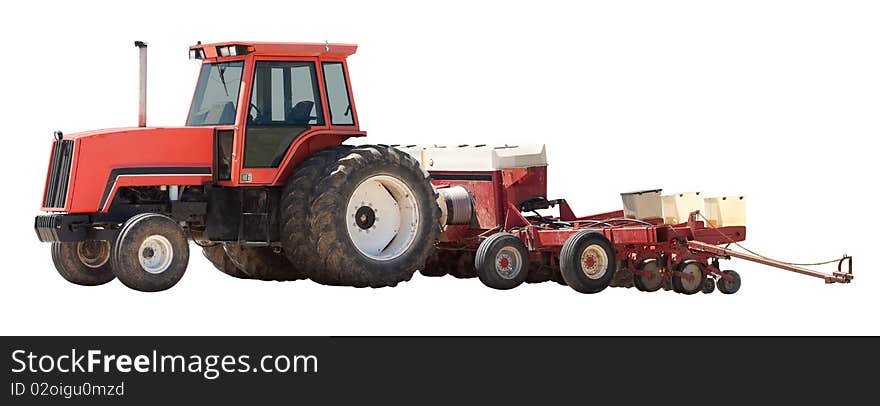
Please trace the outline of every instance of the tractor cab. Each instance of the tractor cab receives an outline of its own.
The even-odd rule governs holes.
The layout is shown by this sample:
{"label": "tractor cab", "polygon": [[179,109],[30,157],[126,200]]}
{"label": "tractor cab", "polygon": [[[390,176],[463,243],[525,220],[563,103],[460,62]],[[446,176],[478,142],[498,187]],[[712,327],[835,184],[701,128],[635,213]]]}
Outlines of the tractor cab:
{"label": "tractor cab", "polygon": [[357,46],[340,44],[222,43],[218,44],[198,44],[190,48],[190,58],[203,61],[186,126],[215,128],[215,144],[214,170],[216,183],[233,187],[242,184],[277,185],[282,183],[290,173],[279,168],[293,167],[313,152],[341,142],[348,137],[366,135],[359,130],[348,77],[345,58],[355,52]]}

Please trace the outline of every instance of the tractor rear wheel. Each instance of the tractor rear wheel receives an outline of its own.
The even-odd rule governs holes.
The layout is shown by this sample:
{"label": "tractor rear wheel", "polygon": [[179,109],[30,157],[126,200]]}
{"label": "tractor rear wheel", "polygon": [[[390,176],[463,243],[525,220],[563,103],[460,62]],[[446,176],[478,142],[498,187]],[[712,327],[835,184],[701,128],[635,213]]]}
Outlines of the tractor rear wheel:
{"label": "tractor rear wheel", "polygon": [[280,205],[282,247],[284,247],[284,254],[292,265],[296,263],[300,274],[306,277],[311,277],[318,268],[320,262],[309,242],[310,224],[309,226],[310,204],[314,196],[314,190],[320,179],[329,171],[336,160],[351,150],[352,146],[340,145],[317,152],[298,166],[288,180],[283,190]]}
{"label": "tractor rear wheel", "polygon": [[617,262],[613,246],[609,240],[601,234],[594,231],[584,230],[571,235],[565,243],[560,254],[560,271],[567,285],[580,293],[597,293],[608,287],[616,271]]}
{"label": "tractor rear wheel", "polygon": [[437,203],[438,196],[429,181],[430,176],[419,167],[419,163],[408,154],[387,146],[359,146],[332,162],[316,185],[309,212],[308,253],[318,262],[310,277],[319,283],[360,287],[378,287],[391,286],[410,279],[415,271],[424,267],[426,259],[433,253],[434,243],[441,231],[440,221],[441,211]]}
{"label": "tractor rear wheel", "polygon": [[51,256],[56,269],[63,278],[72,283],[85,286],[97,286],[111,281],[115,278],[109,262],[110,250],[110,244],[106,241],[80,241],[78,242],[53,242],[51,248]]}
{"label": "tractor rear wheel", "polygon": [[164,215],[152,213],[144,213],[135,216],[126,221],[120,229],[111,249],[110,261],[113,272],[121,282],[132,289],[148,292],[162,291],[172,287],[181,279],[187,267],[189,258],[189,248],[186,234],[176,221]]}

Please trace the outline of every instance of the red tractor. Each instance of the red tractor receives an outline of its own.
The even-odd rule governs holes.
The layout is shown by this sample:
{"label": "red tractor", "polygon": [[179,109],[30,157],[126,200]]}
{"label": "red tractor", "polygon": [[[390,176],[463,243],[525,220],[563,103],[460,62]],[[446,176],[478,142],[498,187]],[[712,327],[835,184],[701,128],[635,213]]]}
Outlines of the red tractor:
{"label": "red tractor", "polygon": [[[79,285],[100,285],[116,278],[136,291],[162,291],[179,282],[189,263],[189,240],[201,246],[206,257],[220,270],[235,277],[274,280],[310,279],[323,284],[369,287],[393,286],[411,278],[416,269],[429,276],[479,277],[486,286],[510,290],[526,281],[554,280],[583,293],[596,293],[610,286],[634,286],[646,292],[665,288],[686,294],[712,291],[716,283],[724,294],[737,292],[741,283],[737,272],[720,270],[718,260],[735,256],[823,278],[828,282],[850,282],[852,271],[826,275],[716,247],[744,240],[746,228],[741,220],[705,221],[699,211],[664,218],[658,191],[639,192],[624,210],[578,218],[564,199],[547,200],[544,146],[473,145],[469,146],[428,146],[342,145],[349,138],[366,136],[359,126],[345,59],[356,51],[355,45],[335,44],[231,42],[191,46],[190,57],[203,62],[185,127],[146,127],[146,43],[136,42],[141,54],[139,127],[55,135],[41,209],[49,214],[37,216],[34,224],[40,241],[52,242],[52,259],[61,276]],[[540,215],[538,211],[558,207],[558,216]]]}
{"label": "red tractor", "polygon": [[382,287],[408,280],[433,252],[433,243],[441,233],[436,193],[416,160],[394,148],[379,145],[349,146],[341,144],[349,138],[366,136],[359,126],[345,59],[356,51],[355,45],[239,42],[196,45],[190,48],[190,57],[203,62],[185,127],[145,127],[146,44],[138,42],[141,52],[141,106],[140,127],[91,131],[74,134],[56,132],[41,210],[53,213],[36,217],[36,229],[41,241],[52,241],[52,258],[59,273],[73,283],[95,286],[117,278],[129,287],[144,291],[159,291],[172,287],[183,275],[189,260],[188,239],[204,247],[204,253],[220,270],[237,277],[276,280],[312,279],[325,284]]}

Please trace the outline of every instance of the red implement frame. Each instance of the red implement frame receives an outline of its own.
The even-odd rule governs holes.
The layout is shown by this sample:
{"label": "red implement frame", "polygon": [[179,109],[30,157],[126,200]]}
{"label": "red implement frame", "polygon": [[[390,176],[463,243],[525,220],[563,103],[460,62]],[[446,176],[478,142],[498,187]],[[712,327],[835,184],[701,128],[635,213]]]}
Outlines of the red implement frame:
{"label": "red implement frame", "polygon": [[[616,257],[621,267],[641,275],[640,264],[646,260],[655,259],[661,262],[660,274],[667,279],[675,275],[685,278],[691,277],[677,271],[679,265],[691,260],[701,263],[704,274],[732,282],[733,278],[719,269],[717,259],[738,258],[822,279],[829,283],[848,283],[853,279],[851,257],[845,257],[838,263],[838,271],[831,274],[822,273],[791,264],[731,250],[719,246],[746,240],[746,226],[715,227],[698,220],[699,212],[691,213],[686,223],[666,224],[660,219],[646,221],[625,218],[623,210],[577,217],[567,202],[563,198],[552,202],[559,210],[558,216],[523,215],[517,204],[529,198],[546,196],[546,167],[506,169],[484,173],[480,178],[471,173],[433,172],[435,187],[462,186],[469,190],[475,201],[475,218],[471,225],[449,226],[437,247],[439,251],[460,252],[476,250],[482,240],[496,232],[507,232],[516,235],[532,253],[532,261],[551,267],[558,265],[558,256],[565,242],[577,232],[587,229],[600,233],[613,243]],[[843,271],[845,261],[849,269]]]}

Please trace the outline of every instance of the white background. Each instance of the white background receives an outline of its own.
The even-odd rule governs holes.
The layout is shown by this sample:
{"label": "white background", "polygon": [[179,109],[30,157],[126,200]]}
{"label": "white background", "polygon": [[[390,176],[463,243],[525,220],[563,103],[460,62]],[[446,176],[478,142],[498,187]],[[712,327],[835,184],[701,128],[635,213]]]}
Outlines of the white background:
{"label": "white background", "polygon": [[[873,1],[776,1],[454,2],[381,4],[377,2],[217,1],[190,6],[187,2],[110,2],[6,3],[0,16],[0,62],[4,193],[0,301],[0,334],[287,334],[310,335],[411,334],[878,334],[878,171],[876,142],[880,104],[880,15]],[[502,292],[486,288],[476,279],[414,277],[411,282],[380,290],[322,286],[306,281],[282,283],[238,280],[216,272],[193,245],[188,273],[175,288],[151,295],[127,289],[117,281],[92,289],[68,284],[53,270],[48,244],[39,243],[31,227],[40,203],[52,132],[135,125],[137,102],[137,54],[132,40],[149,42],[149,125],[183,125],[199,66],[187,58],[187,47],[197,42],[235,40],[349,42],[361,45],[349,64],[361,123],[372,143],[547,143],[550,197],[567,197],[580,215],[620,208],[619,192],[644,188],[748,195],[749,248],[785,259],[808,262],[848,253],[855,256],[856,280],[850,285],[824,285],[823,281],[736,260],[731,264],[744,278],[740,293],[685,296],[667,292],[648,294],[631,289],[609,289],[597,295],[583,295],[551,282]]]}

